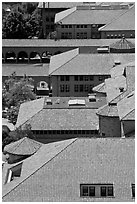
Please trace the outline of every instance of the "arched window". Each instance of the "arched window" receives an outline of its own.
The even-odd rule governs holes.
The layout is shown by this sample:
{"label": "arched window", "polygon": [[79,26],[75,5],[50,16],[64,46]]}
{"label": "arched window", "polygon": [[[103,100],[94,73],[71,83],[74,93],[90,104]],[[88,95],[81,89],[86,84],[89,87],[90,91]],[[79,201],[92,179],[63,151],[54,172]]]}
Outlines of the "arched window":
{"label": "arched window", "polygon": [[16,62],[16,56],[14,52],[10,51],[6,53],[5,58],[5,62],[12,63]]}
{"label": "arched window", "polygon": [[40,53],[38,53],[34,51],[35,52],[31,52],[30,55],[30,62],[34,63],[38,63],[41,62],[41,58],[39,54]]}
{"label": "arched window", "polygon": [[29,62],[28,61],[28,55],[25,51],[21,51],[20,53],[19,51],[18,58],[18,62],[23,63]]}

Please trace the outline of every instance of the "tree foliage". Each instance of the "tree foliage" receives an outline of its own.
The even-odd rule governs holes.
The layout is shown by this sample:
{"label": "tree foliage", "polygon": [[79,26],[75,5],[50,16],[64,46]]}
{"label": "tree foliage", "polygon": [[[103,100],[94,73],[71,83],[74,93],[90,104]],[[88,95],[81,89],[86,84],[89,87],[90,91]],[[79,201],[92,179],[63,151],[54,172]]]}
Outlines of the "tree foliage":
{"label": "tree foliage", "polygon": [[17,79],[16,74],[17,73],[13,73],[13,74],[9,76],[8,80],[5,81],[5,89],[3,90],[2,97],[2,101],[5,107],[2,108],[8,107],[7,114],[7,116],[10,122],[11,122],[14,124],[16,124],[18,114],[20,106],[22,103],[28,101],[36,99],[36,95],[33,93],[32,88],[33,79],[26,76],[25,76],[19,80]]}
{"label": "tree foliage", "polygon": [[36,4],[34,3],[23,3],[20,5],[18,5],[12,9],[11,10],[7,15],[4,15],[2,23],[2,36],[3,38],[12,39],[25,39],[37,36],[38,38],[41,27],[41,16],[38,9]]}

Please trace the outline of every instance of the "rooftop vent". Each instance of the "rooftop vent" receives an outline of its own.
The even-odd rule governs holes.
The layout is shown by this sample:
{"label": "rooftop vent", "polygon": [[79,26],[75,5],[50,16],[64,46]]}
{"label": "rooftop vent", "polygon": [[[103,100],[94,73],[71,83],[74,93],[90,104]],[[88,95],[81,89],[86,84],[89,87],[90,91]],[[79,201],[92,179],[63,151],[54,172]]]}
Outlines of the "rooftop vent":
{"label": "rooftop vent", "polygon": [[89,102],[96,102],[96,96],[94,95],[89,95],[88,99],[89,97]]}
{"label": "rooftop vent", "polygon": [[120,92],[124,92],[124,87],[119,87]]}
{"label": "rooftop vent", "polygon": [[48,105],[52,105],[52,102],[50,98],[49,97],[46,101],[47,106]]}
{"label": "rooftop vent", "polygon": [[116,60],[114,61],[115,65],[120,65],[122,63],[118,60]]}
{"label": "rooftop vent", "polygon": [[68,103],[69,106],[85,106],[85,100],[75,99],[71,100],[69,100]]}

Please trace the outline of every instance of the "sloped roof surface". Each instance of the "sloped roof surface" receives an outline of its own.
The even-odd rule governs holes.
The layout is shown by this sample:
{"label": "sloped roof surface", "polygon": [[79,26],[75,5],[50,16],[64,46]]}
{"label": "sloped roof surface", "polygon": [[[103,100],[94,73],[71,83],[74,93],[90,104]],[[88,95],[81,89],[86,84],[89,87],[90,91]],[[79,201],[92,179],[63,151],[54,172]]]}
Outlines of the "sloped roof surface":
{"label": "sloped roof surface", "polygon": [[11,130],[9,131],[13,131],[15,127],[13,124],[8,121],[8,119],[4,118],[2,118],[2,126],[6,126]]}
{"label": "sloped roof surface", "polygon": [[118,76],[118,77],[106,79],[105,82],[106,91],[107,95],[107,101],[110,102],[119,95],[121,94],[120,89],[120,88],[124,88],[124,90],[125,92],[127,87],[126,82],[126,78],[123,76]]}
{"label": "sloped roof surface", "polygon": [[3,64],[2,67],[2,76],[8,76],[12,74],[14,72],[16,72],[16,76],[24,76],[25,73],[28,76],[48,76],[49,69],[49,65],[48,64],[40,65],[36,64],[38,65],[28,65],[22,64],[24,65],[18,64],[19,65],[13,64],[15,65],[11,64],[7,65],[8,64]]}
{"label": "sloped roof surface", "polygon": [[[118,109],[119,116],[121,120],[128,115],[130,116],[128,117],[131,117],[130,113],[132,112],[132,116],[134,116],[133,112],[131,111],[135,110],[135,95],[134,91],[132,92],[121,100],[122,101],[119,101],[117,105]],[[132,118],[133,120],[136,118]]]}
{"label": "sloped roof surface", "polygon": [[55,23],[59,22],[61,17],[63,20],[66,16],[67,17],[69,15],[71,15],[75,10],[76,12],[76,7],[72,7],[74,8],[68,9],[66,10],[61,12],[61,16],[60,17],[60,13],[57,13],[55,19]]}
{"label": "sloped roof surface", "polygon": [[[121,63],[122,64],[133,61],[135,57],[135,54],[96,54],[82,53],[78,54],[78,49],[74,49],[74,50],[57,55],[51,57],[51,62],[49,70],[49,74],[54,75],[101,75],[110,74],[110,69],[113,67],[115,60],[119,60]],[[60,60],[63,59],[62,61]],[[69,57],[69,61],[68,59]]]}
{"label": "sloped roof surface", "polygon": [[[69,12],[68,16],[65,16],[64,18],[63,12],[56,14],[55,18],[55,22],[62,22],[62,24],[87,24],[106,24],[108,23],[119,16],[125,12],[125,10],[92,10],[86,10],[88,9],[81,10],[77,9],[76,11],[72,11],[71,15]],[[57,21],[56,19],[57,16]]]}
{"label": "sloped roof surface", "polygon": [[13,142],[5,146],[4,151],[5,151],[12,154],[19,155],[31,155],[35,153],[42,145],[42,143],[40,143],[27,137],[25,137],[15,142]]}
{"label": "sloped roof surface", "polygon": [[98,109],[96,113],[98,114],[96,115],[107,116],[114,117],[118,117],[119,115],[118,114],[118,110],[116,105],[108,105],[108,104]]}
{"label": "sloped roof surface", "polygon": [[25,124],[28,123],[31,125],[33,131],[34,130],[90,130],[94,129],[93,130],[97,129],[98,122],[98,118],[96,115],[96,109],[43,109],[42,111],[35,115],[31,118],[27,120]]}
{"label": "sloped roof surface", "polygon": [[79,49],[77,48],[78,49],[74,49],[70,51],[59,54],[51,57],[50,63],[49,74],[51,74],[56,70],[57,70],[65,64],[70,62],[69,61],[73,60],[73,58],[75,58],[79,53]]}
{"label": "sloped roof surface", "polygon": [[117,16],[117,19],[98,29],[101,31],[105,31],[118,30],[118,31],[121,30],[135,30],[135,6],[132,7],[120,16]]}
{"label": "sloped roof surface", "polygon": [[125,39],[126,38],[121,38],[123,39],[119,40],[111,45],[110,44],[110,48],[117,49],[117,50],[122,49],[120,50],[125,49],[123,50],[127,49],[130,50],[128,49],[132,49],[135,48],[135,44],[131,43],[130,41]]}
{"label": "sloped roof surface", "polygon": [[[75,6],[83,4],[83,2],[45,2],[45,8],[68,8],[75,7]],[[43,2],[39,2],[38,8],[43,8]]]}
{"label": "sloped roof surface", "polygon": [[[3,186],[3,195],[5,195],[13,189],[17,187],[20,184],[26,179],[32,175],[39,169],[43,167],[43,165],[45,165],[49,162],[63,150],[69,145],[77,139],[71,139],[69,140],[61,141],[47,144],[43,144],[41,147],[35,154],[28,158],[23,161],[21,173],[21,177]],[[4,171],[6,171],[6,169],[14,165],[11,165],[7,164],[5,167]]]}
{"label": "sloped roof surface", "polygon": [[17,120],[16,127],[18,127],[24,123],[29,119],[42,110],[44,105],[44,100],[46,99],[42,98],[40,99],[39,99],[31,101],[21,104],[19,111],[18,117]]}
{"label": "sloped roof surface", "polygon": [[[116,202],[129,201],[133,201],[131,194],[131,183],[135,183],[135,139],[106,138],[86,139],[82,138],[74,141],[66,148],[57,155],[52,160],[47,163],[41,162],[44,164],[39,166],[40,168],[37,167],[37,171],[36,171],[25,179],[21,183],[17,183],[16,187],[12,191],[12,187],[3,197],[3,201],[18,202],[18,201],[31,202],[35,201],[36,202],[68,202],[82,202],[87,201],[91,202],[95,201],[96,202],[103,201],[110,202],[114,201]],[[115,196],[112,198],[86,198],[80,197],[80,184],[83,183],[114,183],[114,188]],[[35,154],[34,158],[36,157],[36,161],[40,161],[41,157],[41,154],[37,155]],[[42,159],[43,160],[46,155],[46,147],[45,149],[45,155],[43,151],[44,158],[43,156]],[[3,190],[9,187],[6,184]],[[28,166],[30,161],[28,160]]]}

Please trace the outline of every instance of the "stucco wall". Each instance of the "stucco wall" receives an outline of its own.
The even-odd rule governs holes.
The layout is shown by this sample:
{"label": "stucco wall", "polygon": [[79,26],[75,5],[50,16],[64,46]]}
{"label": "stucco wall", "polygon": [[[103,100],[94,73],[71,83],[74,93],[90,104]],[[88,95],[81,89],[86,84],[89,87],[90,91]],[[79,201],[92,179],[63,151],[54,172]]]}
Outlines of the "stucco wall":
{"label": "stucco wall", "polygon": [[103,116],[99,116],[99,131],[102,136],[107,137],[120,137],[121,135],[121,127],[119,117],[113,117]]}

